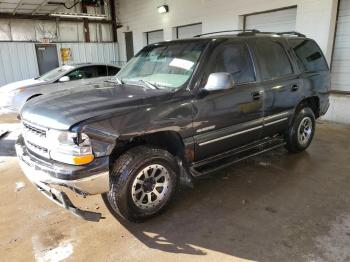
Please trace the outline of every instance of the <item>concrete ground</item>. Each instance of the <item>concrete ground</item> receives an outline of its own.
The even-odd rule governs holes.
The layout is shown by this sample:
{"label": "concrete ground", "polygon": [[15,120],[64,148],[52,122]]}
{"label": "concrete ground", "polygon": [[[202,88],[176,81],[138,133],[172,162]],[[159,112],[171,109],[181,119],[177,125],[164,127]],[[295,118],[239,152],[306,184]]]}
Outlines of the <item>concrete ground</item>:
{"label": "concrete ground", "polygon": [[181,190],[170,207],[164,214],[143,224],[134,224],[116,220],[109,214],[100,197],[96,196],[81,200],[74,197],[74,201],[82,207],[100,211],[105,215],[105,219],[98,223],[84,221],[76,217],[49,201],[34,188],[25,178],[20,170],[12,148],[14,143],[16,132],[11,133],[0,141],[0,261],[7,261],[124,261],[285,261],[350,261],[350,165],[350,127],[318,122],[316,136],[311,146],[306,152],[293,155],[281,149],[247,160],[209,177],[197,181],[193,190]]}

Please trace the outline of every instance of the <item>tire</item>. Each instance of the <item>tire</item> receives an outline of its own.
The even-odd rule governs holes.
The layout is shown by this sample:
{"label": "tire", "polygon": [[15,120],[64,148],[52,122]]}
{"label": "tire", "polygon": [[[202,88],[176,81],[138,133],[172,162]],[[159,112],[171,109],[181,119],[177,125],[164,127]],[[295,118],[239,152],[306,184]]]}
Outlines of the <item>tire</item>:
{"label": "tire", "polygon": [[110,175],[110,191],[102,195],[103,199],[109,210],[116,218],[120,217],[133,222],[141,222],[158,214],[165,210],[175,193],[178,182],[178,166],[174,156],[167,151],[162,149],[146,146],[137,146],[128,151],[115,160],[111,168]]}
{"label": "tire", "polygon": [[297,113],[291,125],[287,131],[285,135],[286,143],[286,147],[288,151],[292,153],[296,153],[301,152],[308,148],[312,141],[315,131],[315,116],[311,108],[307,107],[302,107]]}

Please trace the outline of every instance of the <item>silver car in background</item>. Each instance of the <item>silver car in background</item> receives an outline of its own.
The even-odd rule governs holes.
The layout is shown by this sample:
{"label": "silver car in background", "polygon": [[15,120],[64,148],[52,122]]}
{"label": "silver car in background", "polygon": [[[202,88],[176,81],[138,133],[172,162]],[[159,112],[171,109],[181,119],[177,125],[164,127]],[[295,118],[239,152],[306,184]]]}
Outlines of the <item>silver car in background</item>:
{"label": "silver car in background", "polygon": [[120,68],[114,65],[105,64],[83,63],[81,64],[65,65],[52,70],[37,78],[20,81],[16,82],[0,87],[0,108],[3,108],[8,111],[19,112],[23,105],[29,100],[39,96],[82,86],[96,83],[108,80],[119,72]]}

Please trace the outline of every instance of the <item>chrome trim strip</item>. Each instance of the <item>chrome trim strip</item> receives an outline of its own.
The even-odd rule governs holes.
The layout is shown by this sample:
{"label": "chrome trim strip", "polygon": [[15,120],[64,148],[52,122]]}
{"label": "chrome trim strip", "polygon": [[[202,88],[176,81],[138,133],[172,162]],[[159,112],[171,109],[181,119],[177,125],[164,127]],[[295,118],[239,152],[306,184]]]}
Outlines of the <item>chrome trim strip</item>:
{"label": "chrome trim strip", "polygon": [[259,126],[252,128],[248,129],[238,132],[228,135],[214,139],[210,140],[205,142],[199,143],[199,146],[207,145],[208,144],[222,140],[235,136],[242,134],[259,129],[263,127],[261,124],[260,126]]}
{"label": "chrome trim strip", "polygon": [[281,119],[267,123],[265,124],[264,122],[264,126],[268,126],[284,121],[285,121],[289,118],[283,118]]}
{"label": "chrome trim strip", "polygon": [[292,113],[289,111],[284,111],[284,112],[272,115],[265,117],[264,118],[265,122],[266,120],[270,120],[280,117],[289,115]]}

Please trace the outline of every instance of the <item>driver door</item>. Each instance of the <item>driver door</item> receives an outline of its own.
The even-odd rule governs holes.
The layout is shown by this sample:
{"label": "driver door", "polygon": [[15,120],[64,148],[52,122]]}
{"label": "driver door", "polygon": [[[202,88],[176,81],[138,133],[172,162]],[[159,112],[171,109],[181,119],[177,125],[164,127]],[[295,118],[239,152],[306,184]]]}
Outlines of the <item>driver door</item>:
{"label": "driver door", "polygon": [[194,119],[193,123],[195,132],[195,161],[199,161],[205,158],[216,155],[252,142],[261,138],[263,121],[263,94],[261,86],[257,83],[253,64],[248,47],[243,41],[228,40],[215,47],[209,60],[208,68],[201,86],[202,89],[207,81],[208,77],[211,73],[220,72],[230,73],[234,81],[230,89],[209,92],[208,94],[199,98],[193,103],[194,107]]}

